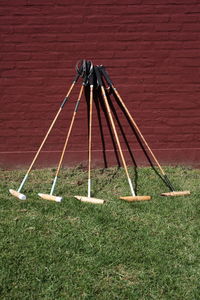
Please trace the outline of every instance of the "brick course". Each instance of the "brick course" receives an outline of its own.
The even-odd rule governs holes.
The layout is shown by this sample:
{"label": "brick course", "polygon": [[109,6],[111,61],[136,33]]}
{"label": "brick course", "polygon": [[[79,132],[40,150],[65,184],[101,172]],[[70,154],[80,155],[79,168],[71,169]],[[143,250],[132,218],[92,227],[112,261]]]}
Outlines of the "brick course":
{"label": "brick course", "polygon": [[[184,164],[198,166],[200,165],[200,63],[200,5],[198,0],[91,0],[0,0],[0,58],[1,62],[0,75],[1,102],[0,119],[0,167],[28,166],[50,124],[74,77],[74,68],[76,61],[83,58],[90,59],[95,63],[105,65],[120,93],[150,145],[162,164]],[[40,156],[36,166],[46,166],[55,165],[59,157],[78,93],[78,85],[75,89]],[[83,97],[65,159],[65,165],[86,164],[87,158],[87,105]],[[94,115],[93,140],[93,165],[100,165],[104,163],[102,150],[106,151],[108,165],[116,164],[117,160],[114,154],[112,139],[103,112],[100,112],[105,145],[103,147],[97,112],[95,108]],[[116,102],[114,105],[127,140],[139,165],[148,163],[126,119]],[[120,137],[128,162],[132,165],[132,160],[121,133]]]}

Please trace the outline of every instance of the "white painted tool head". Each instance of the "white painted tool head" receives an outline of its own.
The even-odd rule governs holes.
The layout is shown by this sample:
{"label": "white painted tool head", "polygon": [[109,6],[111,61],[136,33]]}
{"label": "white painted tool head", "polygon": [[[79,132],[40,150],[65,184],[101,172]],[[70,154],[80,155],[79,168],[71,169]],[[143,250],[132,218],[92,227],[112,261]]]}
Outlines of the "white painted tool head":
{"label": "white painted tool head", "polygon": [[49,194],[46,194],[38,193],[39,197],[41,197],[43,199],[51,201],[60,202],[62,201],[62,197],[58,196],[54,196]]}
{"label": "white painted tool head", "polygon": [[96,204],[102,204],[106,201],[104,200],[90,197],[78,196],[74,196],[74,197],[82,202],[86,202]]}
{"label": "white painted tool head", "polygon": [[9,192],[14,196],[21,200],[26,200],[26,196],[23,194],[19,192],[12,189],[9,189]]}

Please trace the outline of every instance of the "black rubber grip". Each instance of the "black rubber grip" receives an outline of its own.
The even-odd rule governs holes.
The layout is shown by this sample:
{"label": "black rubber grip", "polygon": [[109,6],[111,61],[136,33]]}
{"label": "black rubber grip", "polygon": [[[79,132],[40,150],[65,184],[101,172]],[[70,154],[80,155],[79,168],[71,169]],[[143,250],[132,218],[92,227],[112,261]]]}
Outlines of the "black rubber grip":
{"label": "black rubber grip", "polygon": [[78,110],[79,104],[80,104],[80,100],[77,100],[77,102],[75,108],[75,112],[79,111]]}
{"label": "black rubber grip", "polygon": [[93,71],[92,71],[89,76],[89,83],[90,85],[94,85],[94,75]]}
{"label": "black rubber grip", "polygon": [[97,80],[99,86],[103,86],[103,82],[102,81],[99,69],[99,67],[95,66],[94,68]]}
{"label": "black rubber grip", "polygon": [[175,190],[173,186],[167,176],[168,175],[164,175],[163,178],[166,184],[170,189],[172,191],[174,191]]}
{"label": "black rubber grip", "polygon": [[78,73],[73,81],[74,84],[77,82],[80,76]]}
{"label": "black rubber grip", "polygon": [[100,66],[100,70],[108,84],[110,85],[108,86],[113,86],[113,84],[104,66]]}
{"label": "black rubber grip", "polygon": [[61,108],[63,108],[68,99],[68,97],[65,97],[61,105]]}

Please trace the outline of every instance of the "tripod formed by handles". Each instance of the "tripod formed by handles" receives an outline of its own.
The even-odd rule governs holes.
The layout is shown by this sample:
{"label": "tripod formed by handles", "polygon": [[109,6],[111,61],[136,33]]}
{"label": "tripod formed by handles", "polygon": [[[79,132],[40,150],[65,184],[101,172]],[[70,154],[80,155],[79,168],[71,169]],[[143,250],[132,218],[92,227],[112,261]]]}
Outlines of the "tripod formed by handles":
{"label": "tripod formed by handles", "polygon": [[176,191],[157,159],[155,155],[144,137],[135,121],[109,76],[104,66],[94,66],[91,61],[81,60],[76,65],[76,71],[77,73],[66,95],[41,144],[32,161],[30,166],[23,179],[17,191],[12,189],[9,190],[12,195],[22,200],[26,200],[26,195],[22,194],[21,191],[35,162],[60,114],[62,110],[69,98],[70,93],[80,77],[83,79],[80,89],[78,97],[71,120],[58,165],[51,189],[50,194],[38,193],[39,196],[44,199],[61,203],[62,197],[53,195],[66,150],[73,127],[78,109],[84,89],[88,86],[90,90],[89,103],[89,123],[88,156],[88,192],[87,196],[75,196],[79,201],[88,202],[96,204],[103,204],[105,200],[91,197],[91,172],[92,150],[92,127],[94,88],[102,95],[102,100],[104,103],[109,121],[119,152],[130,189],[131,196],[123,196],[119,198],[129,202],[134,201],[140,201],[149,200],[152,198],[148,195],[142,196],[136,195],[131,178],[130,177],[127,165],[116,128],[111,108],[108,100],[107,91],[105,87],[106,82],[110,92],[117,97],[126,114],[137,133],[142,142],[149,152],[155,163],[160,171],[160,176],[171,192],[162,193],[163,196],[181,196],[190,194],[190,191]]}

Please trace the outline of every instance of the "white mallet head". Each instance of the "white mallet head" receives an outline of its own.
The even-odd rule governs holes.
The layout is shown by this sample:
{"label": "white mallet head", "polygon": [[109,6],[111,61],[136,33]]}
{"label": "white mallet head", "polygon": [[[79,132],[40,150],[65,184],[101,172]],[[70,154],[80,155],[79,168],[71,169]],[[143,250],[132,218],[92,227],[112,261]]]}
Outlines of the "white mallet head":
{"label": "white mallet head", "polygon": [[43,198],[43,199],[51,201],[60,202],[62,201],[62,197],[58,196],[51,195],[47,194],[38,193],[39,197]]}
{"label": "white mallet head", "polygon": [[12,189],[9,189],[9,192],[14,196],[21,200],[26,200],[26,196],[23,194],[19,192]]}

